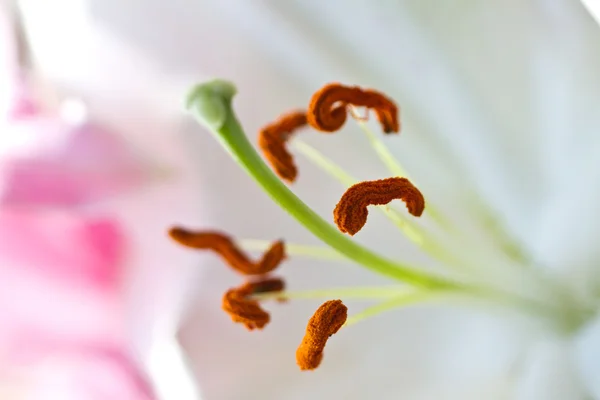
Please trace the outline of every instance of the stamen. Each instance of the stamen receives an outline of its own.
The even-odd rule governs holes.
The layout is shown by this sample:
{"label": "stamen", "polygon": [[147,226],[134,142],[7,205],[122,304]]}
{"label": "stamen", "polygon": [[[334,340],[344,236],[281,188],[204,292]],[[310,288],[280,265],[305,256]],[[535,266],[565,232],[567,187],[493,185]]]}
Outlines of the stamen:
{"label": "stamen", "polygon": [[179,227],[174,227],[169,230],[170,237],[179,243],[190,248],[211,250],[219,254],[232,268],[241,273],[247,275],[262,275],[273,271],[285,258],[285,249],[283,241],[275,241],[258,262],[253,262],[238,248],[230,237],[222,233],[214,231],[201,231],[195,232]]}
{"label": "stamen", "polygon": [[398,109],[395,103],[383,94],[374,90],[365,89],[355,86],[347,86],[337,83],[332,83],[325,86],[314,94],[311,100],[307,114],[308,121],[311,126],[318,130],[326,132],[333,132],[339,130],[344,124],[346,120],[349,105],[360,106],[374,109],[384,132],[389,134],[399,132],[400,126],[398,115]]}
{"label": "stamen", "polygon": [[318,367],[322,359],[324,348],[329,337],[337,332],[343,325],[347,318],[347,307],[343,304],[341,300],[332,300],[326,302],[320,306],[308,322],[305,335],[301,343],[296,352],[296,360],[301,370],[312,370]]}
{"label": "stamen", "polygon": [[246,284],[251,290],[251,294],[254,295],[269,293],[278,292],[284,291],[285,287],[285,282],[280,278],[267,278],[256,281],[249,282]]}
{"label": "stamen", "polygon": [[348,111],[354,119],[360,123],[365,123],[369,121],[369,116],[368,109],[364,116],[360,115],[356,107],[352,106],[349,106]]}
{"label": "stamen", "polygon": [[[321,246],[306,245],[291,243],[286,241],[285,245],[286,255],[291,256],[298,256],[313,259],[346,262],[349,260],[341,254],[329,247]],[[271,246],[271,242],[266,240],[252,239],[242,239],[236,241],[245,251],[266,251]]]}
{"label": "stamen", "polygon": [[248,330],[261,329],[270,321],[270,315],[261,308],[257,300],[248,297],[253,294],[276,291],[280,291],[284,289],[284,282],[278,278],[270,278],[254,282],[249,282],[237,288],[231,289],[226,292],[222,301],[222,307],[230,316],[232,321],[244,324]]}
{"label": "stamen", "polygon": [[409,178],[407,171],[393,155],[385,145],[381,138],[372,131],[365,122],[364,120],[356,118],[358,124],[365,134],[371,145],[381,160],[393,175]]}
{"label": "stamen", "polygon": [[418,217],[423,213],[425,206],[425,201],[423,196],[420,191],[405,178],[392,177],[385,179],[361,182],[350,187],[344,194],[336,206],[334,212],[334,221],[340,231],[352,235],[360,231],[367,221],[368,211],[367,206],[372,205],[382,205],[387,204],[395,199],[402,199],[405,203],[410,214]]}
{"label": "stamen", "polygon": [[296,178],[298,172],[292,156],[286,148],[286,143],[295,130],[304,126],[308,123],[305,111],[293,111],[285,114],[277,120],[263,128],[260,132],[258,138],[258,143],[265,157],[277,174],[283,179],[289,182],[293,182]]}
{"label": "stamen", "polygon": [[265,295],[269,295],[280,303],[287,302],[288,299],[281,295],[285,289],[285,282],[280,278],[265,278],[263,279],[252,283],[253,286],[252,299],[257,300],[261,300],[255,296]]}
{"label": "stamen", "polygon": [[[502,251],[515,261],[524,266],[530,265],[529,256],[518,242],[505,229],[497,218],[494,211],[481,198],[480,194],[474,192],[468,198],[471,204],[467,205],[471,210],[473,214],[479,215],[478,219],[483,225],[485,231],[490,233],[494,242],[498,243]],[[365,118],[354,117],[358,124],[366,135],[371,145],[381,160],[393,175],[409,178],[410,177],[403,165],[394,157],[378,135],[374,134],[365,122]],[[431,218],[444,228],[450,230],[451,226],[448,220],[437,207],[433,207],[429,203],[427,212]],[[352,114],[357,116],[357,111],[351,107]]]}
{"label": "stamen", "polygon": [[341,166],[335,163],[315,148],[300,140],[295,140],[292,146],[294,150],[301,154],[318,167],[345,186],[348,187],[358,182],[357,180],[346,172]]}
{"label": "stamen", "polygon": [[[344,186],[349,187],[357,183],[357,180],[344,171],[344,169],[315,149],[309,145],[301,141],[296,141],[293,146],[295,149],[306,157],[317,166],[344,185]],[[426,238],[427,234],[424,230],[402,215],[398,210],[392,208],[381,206],[376,207],[401,230],[407,237],[410,240],[419,246],[423,247],[425,251],[437,251],[437,246],[430,244],[431,238]]]}
{"label": "stamen", "polygon": [[252,295],[252,298],[258,300],[274,300],[284,299],[291,300],[314,299],[324,299],[334,297],[339,297],[357,299],[388,299],[392,297],[397,297],[400,295],[414,292],[414,289],[408,286],[394,285],[396,286],[354,287],[348,287],[325,289],[290,291],[284,291],[280,293],[264,293]]}
{"label": "stamen", "polygon": [[369,318],[390,310],[403,306],[423,302],[435,297],[438,297],[446,293],[443,292],[431,291],[420,291],[414,292],[408,292],[364,309],[363,311],[352,316],[347,319],[344,325],[344,328],[348,327]]}

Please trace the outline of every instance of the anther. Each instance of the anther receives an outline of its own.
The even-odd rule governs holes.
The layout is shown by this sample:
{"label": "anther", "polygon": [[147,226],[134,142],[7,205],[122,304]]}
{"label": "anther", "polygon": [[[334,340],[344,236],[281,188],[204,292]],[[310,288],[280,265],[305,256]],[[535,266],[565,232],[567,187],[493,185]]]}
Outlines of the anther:
{"label": "anther", "polygon": [[302,111],[293,111],[283,115],[277,120],[261,129],[258,138],[258,144],[266,159],[279,177],[289,182],[293,182],[296,178],[298,173],[293,157],[286,147],[286,143],[295,131],[307,124],[306,112]]}
{"label": "anther", "polygon": [[330,300],[321,305],[310,319],[307,326],[305,335],[301,343],[296,352],[296,357],[297,363],[301,370],[312,370],[318,367],[323,357],[323,351],[329,337],[337,332],[343,325],[347,318],[347,307],[343,304],[341,300]]}
{"label": "anther", "polygon": [[382,205],[387,204],[395,199],[400,199],[404,201],[410,214],[418,217],[422,215],[425,207],[425,200],[421,192],[406,178],[393,177],[390,178],[372,181],[365,181],[356,184],[347,189],[334,209],[334,221],[340,231],[348,234],[353,235],[360,231],[367,221],[368,213],[367,205]]}
{"label": "anther", "polygon": [[282,291],[285,286],[283,280],[279,278],[267,278],[262,280],[246,283],[239,287],[228,290],[223,297],[222,303],[222,307],[230,316],[232,321],[244,324],[248,330],[261,329],[270,322],[270,315],[264,310],[260,306],[257,300],[254,300],[249,297],[253,294]]}
{"label": "anther", "polygon": [[[384,133],[397,133],[400,129],[400,125],[398,117],[398,109],[396,105],[393,101],[383,94],[374,90],[365,89],[355,86],[347,86],[337,83],[332,83],[325,86],[314,94],[310,102],[307,117],[308,123],[315,129],[326,132],[333,132],[339,130],[345,123],[349,106],[367,107],[374,110],[381,125]],[[351,110],[351,115],[356,115]]]}
{"label": "anther", "polygon": [[251,294],[256,294],[276,292],[282,292],[285,288],[285,282],[280,278],[266,278],[256,281],[252,281],[245,284],[251,292]]}
{"label": "anther", "polygon": [[259,261],[253,262],[238,248],[230,237],[220,232],[212,231],[199,231],[195,232],[179,227],[174,227],[169,230],[169,234],[172,239],[181,244],[190,248],[212,250],[221,256],[232,268],[241,273],[247,275],[262,275],[270,272],[276,268],[285,257],[285,247],[283,241],[275,241]]}

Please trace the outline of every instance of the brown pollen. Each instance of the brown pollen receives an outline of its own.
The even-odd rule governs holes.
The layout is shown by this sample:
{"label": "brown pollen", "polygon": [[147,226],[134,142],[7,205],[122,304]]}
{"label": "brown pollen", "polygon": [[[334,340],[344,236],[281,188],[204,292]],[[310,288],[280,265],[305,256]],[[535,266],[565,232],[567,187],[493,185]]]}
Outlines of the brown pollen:
{"label": "brown pollen", "polygon": [[296,352],[296,357],[297,363],[301,370],[312,370],[318,367],[323,357],[323,351],[329,337],[337,332],[347,320],[347,307],[343,304],[341,300],[330,300],[321,305],[310,319],[307,326],[305,335],[301,343]]}
{"label": "brown pollen", "polygon": [[365,181],[356,184],[347,189],[334,209],[334,221],[340,231],[352,235],[356,234],[367,223],[368,211],[367,206],[372,205],[382,205],[387,204],[395,199],[400,199],[404,201],[410,214],[418,217],[422,215],[425,207],[425,200],[421,192],[406,178],[394,177],[390,178],[372,181]]}
{"label": "brown pollen", "polygon": [[245,285],[252,294],[259,294],[264,293],[279,292],[285,290],[285,282],[280,278],[265,278],[256,281],[252,281],[245,284]]}
{"label": "brown pollen", "polygon": [[253,282],[248,282],[239,287],[228,290],[223,297],[222,302],[222,307],[230,316],[232,321],[244,324],[248,330],[261,329],[270,322],[270,315],[260,307],[259,302],[248,297],[253,294],[282,291],[285,285],[282,279],[278,278],[267,278]]}
{"label": "brown pollen", "polygon": [[241,273],[247,275],[262,275],[273,271],[285,258],[285,247],[283,241],[277,241],[267,250],[259,261],[255,262],[251,261],[235,244],[233,240],[227,235],[223,233],[215,231],[193,231],[180,227],[174,227],[169,230],[170,237],[178,243],[191,248],[211,250],[220,255],[232,268]]}
{"label": "brown pollen", "polygon": [[307,124],[306,111],[293,111],[283,115],[277,120],[261,129],[258,138],[258,144],[266,159],[279,177],[289,182],[295,181],[298,173],[293,157],[286,147],[286,143],[295,131]]}
{"label": "brown pollen", "polygon": [[352,105],[360,107],[366,107],[374,110],[385,134],[396,133],[400,131],[400,125],[398,115],[398,108],[394,102],[383,94],[377,91],[369,89],[363,89],[357,86],[345,86],[339,83],[331,83],[326,85],[314,94],[310,102],[307,114],[308,123],[315,129],[326,132],[334,132],[340,129],[344,124],[347,118],[348,106]]}

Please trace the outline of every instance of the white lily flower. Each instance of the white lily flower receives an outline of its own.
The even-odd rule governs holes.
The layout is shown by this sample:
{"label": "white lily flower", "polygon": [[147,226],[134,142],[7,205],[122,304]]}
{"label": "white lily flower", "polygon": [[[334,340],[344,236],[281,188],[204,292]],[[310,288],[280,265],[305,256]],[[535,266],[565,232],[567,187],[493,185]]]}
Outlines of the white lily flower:
{"label": "white lily flower", "polygon": [[[206,399],[394,398],[421,399],[600,399],[600,386],[596,382],[598,344],[596,255],[597,141],[593,133],[598,121],[595,105],[600,82],[597,76],[600,54],[598,27],[580,3],[561,1],[439,3],[430,1],[358,2],[206,2],[184,1],[168,4],[157,0],[141,2],[91,1],[91,14],[148,53],[174,78],[197,71],[231,78],[240,90],[234,104],[244,130],[253,139],[259,128],[289,108],[306,107],[312,93],[325,82],[336,81],[376,88],[395,100],[401,109],[402,131],[400,137],[377,137],[407,169],[430,204],[449,220],[451,234],[427,216],[415,223],[434,232],[425,237],[452,251],[452,257],[416,244],[373,212],[366,227],[354,239],[406,267],[427,266],[418,275],[486,288],[477,295],[432,297],[427,303],[405,306],[343,328],[329,343],[322,365],[313,373],[298,372],[293,353],[318,302],[307,304],[298,300],[270,307],[272,322],[262,333],[244,333],[217,310],[220,293],[231,285],[232,275],[216,267],[214,257],[202,258],[207,270],[199,285],[198,298],[181,336]],[[235,233],[236,238],[270,239],[284,237],[290,244],[321,245],[272,204],[226,156],[206,133],[190,126],[190,147],[203,169],[201,186],[207,211],[198,220],[177,222]],[[362,134],[347,121],[347,131],[330,137],[309,133],[299,135],[293,151],[301,173],[293,191],[327,220],[345,188],[300,154],[315,155],[314,147],[361,181],[393,176]],[[318,249],[288,245],[290,257],[281,270],[292,292],[332,287],[381,286],[391,281],[351,265],[306,257],[331,254]],[[338,292],[348,305],[350,318],[374,303],[347,299]],[[240,243],[256,251],[263,243],[247,240]],[[320,239],[340,244],[325,234]]]}

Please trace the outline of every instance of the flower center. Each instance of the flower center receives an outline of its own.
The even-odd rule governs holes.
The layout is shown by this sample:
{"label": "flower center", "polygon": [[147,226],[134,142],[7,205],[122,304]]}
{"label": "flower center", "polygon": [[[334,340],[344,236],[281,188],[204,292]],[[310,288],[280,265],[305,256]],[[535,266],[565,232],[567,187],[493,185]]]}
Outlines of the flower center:
{"label": "flower center", "polygon": [[[260,130],[258,144],[271,168],[260,157],[248,140],[237,119],[231,105],[236,89],[230,82],[216,80],[195,87],[188,98],[188,106],[198,121],[210,131],[248,173],[282,208],[329,247],[317,247],[249,240],[235,241],[223,233],[203,230],[193,232],[183,228],[174,228],[169,232],[172,238],[184,246],[215,251],[236,271],[251,278],[241,286],[225,292],[222,305],[233,321],[242,323],[249,329],[262,329],[271,319],[260,303],[271,299],[282,300],[302,298],[368,298],[379,302],[359,313],[347,316],[347,307],[339,300],[329,300],[322,305],[309,321],[305,337],[296,353],[298,365],[303,369],[314,369],[320,364],[327,339],[337,331],[376,314],[416,302],[445,299],[456,296],[497,304],[535,316],[562,332],[572,333],[591,317],[593,308],[575,297],[554,277],[532,263],[523,248],[504,230],[492,211],[474,191],[468,208],[476,213],[485,237],[460,228],[411,182],[405,169],[393,156],[379,136],[371,131],[356,109],[362,106],[374,112],[384,134],[391,137],[401,129],[396,103],[380,92],[336,83],[327,85],[315,93],[305,110],[293,110]],[[388,277],[393,282],[391,286],[330,289],[297,292],[285,291],[283,281],[270,275],[287,255],[352,261],[375,273]],[[295,138],[299,129],[308,127],[327,134],[338,131],[344,126],[348,115],[355,118],[367,136],[373,148],[393,176],[381,180],[359,182],[315,149]],[[366,225],[370,206],[385,214],[413,244],[429,255],[442,272],[436,274],[416,265],[389,259],[365,247],[350,237],[356,234]],[[281,179],[291,185],[300,175],[288,146],[303,155],[347,188],[333,212],[334,226],[324,220],[293,193]],[[243,250],[265,250],[262,260],[253,263]],[[397,209],[391,202],[397,199],[404,201],[408,212]]]}

